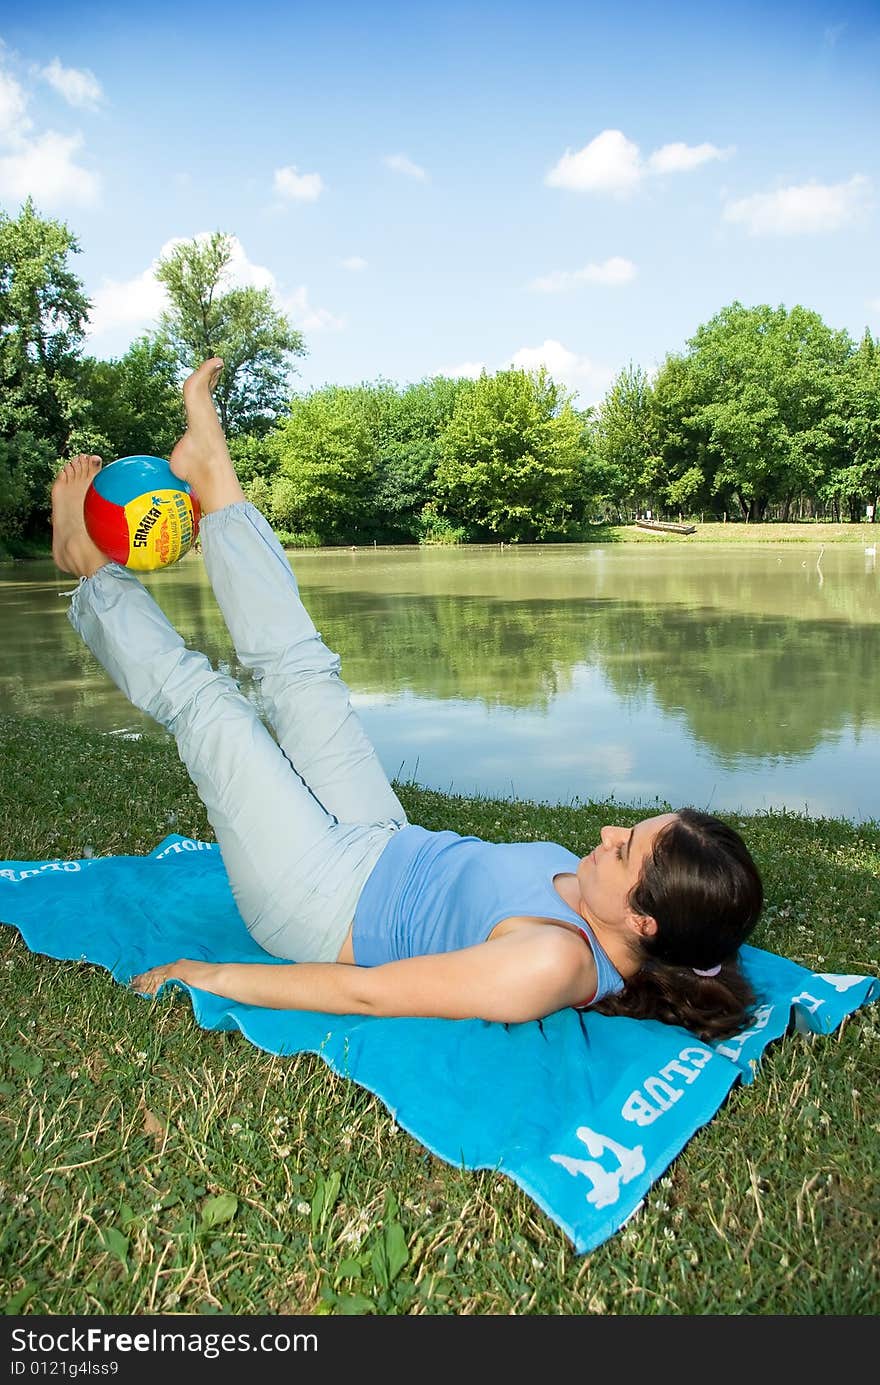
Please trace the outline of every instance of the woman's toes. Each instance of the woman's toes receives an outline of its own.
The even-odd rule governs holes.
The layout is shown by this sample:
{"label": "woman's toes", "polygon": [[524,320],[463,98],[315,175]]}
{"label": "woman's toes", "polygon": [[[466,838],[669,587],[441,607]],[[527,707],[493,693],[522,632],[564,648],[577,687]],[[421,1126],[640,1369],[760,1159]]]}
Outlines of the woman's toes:
{"label": "woman's toes", "polygon": [[213,357],[205,361],[194,371],[190,375],[184,383],[183,390],[185,396],[195,393],[206,384],[212,391],[224,366],[223,358]]}

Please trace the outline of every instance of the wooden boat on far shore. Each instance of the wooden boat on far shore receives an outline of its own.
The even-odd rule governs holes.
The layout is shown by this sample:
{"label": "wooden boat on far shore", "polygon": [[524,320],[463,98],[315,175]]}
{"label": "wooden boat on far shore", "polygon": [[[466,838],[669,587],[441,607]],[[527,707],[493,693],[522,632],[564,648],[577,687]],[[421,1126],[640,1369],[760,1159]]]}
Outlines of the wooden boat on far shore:
{"label": "wooden boat on far shore", "polygon": [[643,519],[637,519],[634,524],[641,528],[654,531],[677,533],[687,535],[696,532],[697,525],[691,524],[684,524]]}

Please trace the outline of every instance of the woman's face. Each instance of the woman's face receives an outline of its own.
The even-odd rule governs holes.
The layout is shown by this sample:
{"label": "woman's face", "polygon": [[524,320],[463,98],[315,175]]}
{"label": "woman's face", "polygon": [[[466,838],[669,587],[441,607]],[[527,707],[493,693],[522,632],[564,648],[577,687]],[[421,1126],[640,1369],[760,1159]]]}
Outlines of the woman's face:
{"label": "woman's face", "polygon": [[633,828],[611,825],[604,826],[600,832],[601,841],[591,853],[580,861],[576,873],[580,890],[582,910],[588,921],[619,930],[631,929],[635,918],[627,902],[630,893],[640,877],[644,861],[650,854],[658,834],[676,818],[676,814],[670,812],[640,821]]}

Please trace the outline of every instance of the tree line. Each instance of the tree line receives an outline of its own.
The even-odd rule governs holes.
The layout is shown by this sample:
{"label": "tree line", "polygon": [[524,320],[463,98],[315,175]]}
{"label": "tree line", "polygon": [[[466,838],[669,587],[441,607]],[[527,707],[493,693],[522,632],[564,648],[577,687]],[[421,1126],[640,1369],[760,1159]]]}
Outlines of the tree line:
{"label": "tree line", "polygon": [[220,354],[226,363],[215,397],[242,486],[289,542],[314,543],[508,541],[561,541],[587,538],[597,523],[631,521],[636,515],[771,520],[830,518],[854,522],[876,513],[880,483],[880,343],[867,329],[858,343],[807,308],[729,303],[651,374],[633,363],[623,368],[598,406],[586,408],[544,369],[484,372],[476,379],[435,376],[402,386],[386,379],[297,391],[292,382],[307,344],[272,300],[271,290],[230,284],[231,237],[221,232],[177,245],[156,267],[169,304],[152,330],[137,338],[121,358],[99,360],[83,350],[92,306],[72,265],[81,247],[65,223],[41,217],[30,198],[15,217],[0,209],[0,551],[26,551],[48,537],[48,495],[61,460],[83,450],[111,459],[139,452],[167,456],[184,427],[180,386],[185,374],[206,357]]}

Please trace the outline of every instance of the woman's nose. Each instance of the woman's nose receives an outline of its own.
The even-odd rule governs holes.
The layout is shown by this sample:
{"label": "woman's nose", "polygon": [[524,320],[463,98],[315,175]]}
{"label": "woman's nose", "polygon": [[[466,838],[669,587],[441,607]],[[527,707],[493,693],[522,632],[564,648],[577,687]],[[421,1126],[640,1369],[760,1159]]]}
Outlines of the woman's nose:
{"label": "woman's nose", "polygon": [[611,825],[606,825],[601,828],[600,832],[600,836],[603,846],[610,847],[615,844],[617,834],[619,833],[620,829]]}

